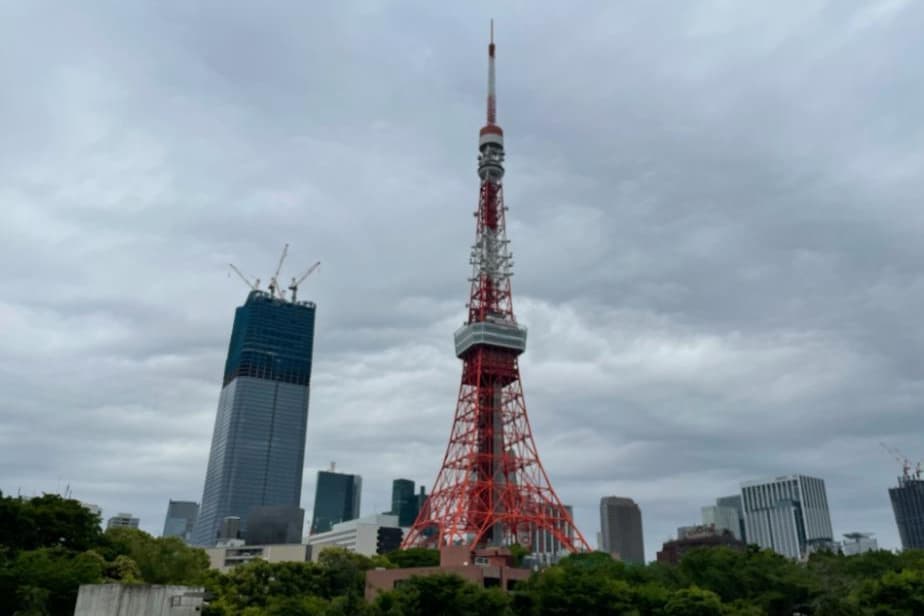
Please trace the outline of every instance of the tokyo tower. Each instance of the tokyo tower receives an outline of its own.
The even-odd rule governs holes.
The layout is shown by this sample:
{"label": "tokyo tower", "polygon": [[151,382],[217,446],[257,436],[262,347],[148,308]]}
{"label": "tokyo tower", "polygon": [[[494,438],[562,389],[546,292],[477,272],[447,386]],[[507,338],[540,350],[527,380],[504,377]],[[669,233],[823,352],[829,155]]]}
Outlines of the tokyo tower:
{"label": "tokyo tower", "polygon": [[473,549],[517,543],[532,550],[535,536],[552,537],[564,551],[591,550],[553,489],[539,458],[529,422],[518,367],[518,356],[525,351],[527,331],[514,318],[511,290],[512,258],[505,230],[505,208],[503,200],[504,152],[503,131],[496,121],[495,75],[495,48],[492,23],[489,48],[487,123],[480,129],[478,168],[480,192],[476,218],[476,239],[471,251],[472,276],[467,321],[455,334],[455,350],[463,365],[458,402],[445,456],[429,497],[401,547],[469,546]]}

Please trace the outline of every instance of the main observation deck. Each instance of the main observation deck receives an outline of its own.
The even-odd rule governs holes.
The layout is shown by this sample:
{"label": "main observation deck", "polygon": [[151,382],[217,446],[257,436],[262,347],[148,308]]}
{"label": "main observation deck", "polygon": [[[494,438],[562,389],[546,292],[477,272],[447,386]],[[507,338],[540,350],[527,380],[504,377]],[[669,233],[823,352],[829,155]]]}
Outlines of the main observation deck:
{"label": "main observation deck", "polygon": [[486,321],[467,324],[458,329],[454,334],[456,356],[462,358],[473,346],[487,346],[512,350],[517,355],[524,353],[526,346],[527,328],[504,321]]}

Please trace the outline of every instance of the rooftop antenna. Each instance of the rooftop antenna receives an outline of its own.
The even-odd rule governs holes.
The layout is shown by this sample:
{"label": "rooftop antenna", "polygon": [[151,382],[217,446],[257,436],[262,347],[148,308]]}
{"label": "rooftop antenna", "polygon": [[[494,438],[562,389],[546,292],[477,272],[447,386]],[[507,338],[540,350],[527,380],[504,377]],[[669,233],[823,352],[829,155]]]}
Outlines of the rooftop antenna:
{"label": "rooftop antenna", "polygon": [[279,288],[278,281],[278,277],[287,254],[288,248],[288,242],[284,246],[284,247],[275,272],[271,278],[268,287],[269,294],[273,297],[277,297],[284,300],[284,292]]}
{"label": "rooftop antenna", "polygon": [[234,271],[237,275],[251,290],[255,291],[259,290],[260,280],[259,278],[255,279],[253,282],[249,279],[233,264],[229,263],[230,268]]}
{"label": "rooftop antenna", "polygon": [[318,261],[306,270],[299,278],[293,277],[291,282],[288,288],[291,292],[291,301],[296,303],[297,295],[297,291],[299,286],[303,281],[320,267],[321,263],[322,262]]}

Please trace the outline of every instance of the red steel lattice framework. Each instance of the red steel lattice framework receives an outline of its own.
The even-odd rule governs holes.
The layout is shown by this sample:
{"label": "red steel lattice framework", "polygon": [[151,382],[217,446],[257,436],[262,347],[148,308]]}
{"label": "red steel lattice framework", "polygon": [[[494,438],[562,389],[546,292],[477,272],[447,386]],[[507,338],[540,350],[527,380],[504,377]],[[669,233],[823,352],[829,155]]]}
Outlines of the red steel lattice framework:
{"label": "red steel lattice framework", "polygon": [[502,128],[496,124],[496,109],[493,28],[492,24],[489,58],[487,124],[480,130],[478,171],[481,182],[476,228],[476,239],[471,255],[473,271],[467,323],[455,333],[456,354],[463,362],[460,392],[448,446],[431,494],[401,547],[460,545],[473,547],[519,544],[529,547],[536,536],[552,537],[563,550],[574,551],[591,549],[554,491],[540,461],[528,418],[518,367],[518,357],[525,349],[526,329],[517,324],[513,311],[511,291],[512,260],[506,235],[502,185],[504,153]]}

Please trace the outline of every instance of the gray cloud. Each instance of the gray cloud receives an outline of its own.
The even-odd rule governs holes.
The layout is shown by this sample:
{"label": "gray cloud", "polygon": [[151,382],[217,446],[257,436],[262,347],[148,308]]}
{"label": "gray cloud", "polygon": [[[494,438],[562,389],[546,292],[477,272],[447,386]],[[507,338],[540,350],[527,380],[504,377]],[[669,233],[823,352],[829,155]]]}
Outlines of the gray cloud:
{"label": "gray cloud", "polygon": [[225,271],[229,260],[265,279],[284,242],[291,242],[291,269],[324,262],[304,291],[320,304],[303,505],[312,506],[314,471],[329,464],[364,475],[364,510],[387,509],[390,479],[401,475],[432,483],[448,434],[460,375],[450,336],[463,318],[476,191],[475,143],[483,112],[486,18],[498,21],[499,116],[507,134],[509,229],[516,259],[515,304],[531,340],[521,366],[533,429],[550,478],[592,542],[600,495],[627,494],[642,504],[649,556],[677,526],[697,520],[699,507],[752,478],[800,471],[826,478],[836,531],[873,530],[887,548],[899,544],[886,492],[898,468],[877,446],[882,439],[916,456],[923,432],[915,426],[924,383],[918,308],[924,302],[922,184],[921,7],[909,2],[807,2],[743,6],[707,1],[691,4],[661,3],[475,6],[458,9],[403,3],[321,7],[294,3],[265,8],[223,3],[188,6],[111,3],[76,9],[38,2],[11,8],[0,26],[0,72],[8,86],[0,100],[0,261],[0,393],[0,489],[31,492],[72,486],[76,497],[140,515],[145,529],[159,532],[168,498],[199,498],[231,320],[245,288]]}

